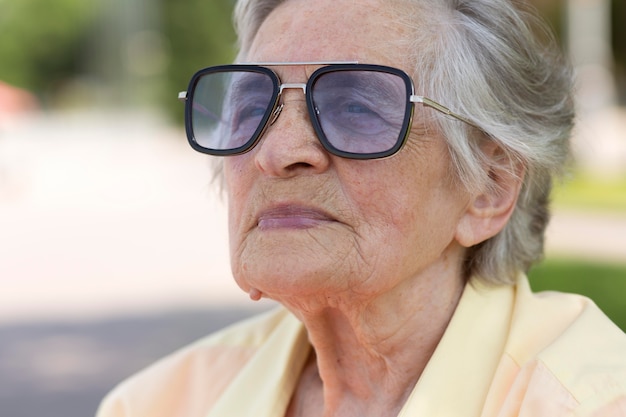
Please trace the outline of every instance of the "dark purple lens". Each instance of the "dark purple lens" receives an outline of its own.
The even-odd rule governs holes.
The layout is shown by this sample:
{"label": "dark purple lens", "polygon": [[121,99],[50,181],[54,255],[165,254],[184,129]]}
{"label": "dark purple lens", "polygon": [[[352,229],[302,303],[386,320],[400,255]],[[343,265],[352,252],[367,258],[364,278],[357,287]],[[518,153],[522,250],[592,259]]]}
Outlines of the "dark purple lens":
{"label": "dark purple lens", "polygon": [[337,150],[355,154],[374,154],[388,151],[398,144],[404,126],[408,99],[406,83],[403,78],[395,74],[373,70],[358,69],[328,72],[321,74],[315,83],[311,92],[317,119],[327,141]]}
{"label": "dark purple lens", "polygon": [[239,149],[253,140],[265,116],[271,109],[274,86],[272,78],[268,74],[252,71],[234,70],[207,73],[200,77],[195,87],[192,102],[192,127],[195,141],[203,148],[222,151]]}

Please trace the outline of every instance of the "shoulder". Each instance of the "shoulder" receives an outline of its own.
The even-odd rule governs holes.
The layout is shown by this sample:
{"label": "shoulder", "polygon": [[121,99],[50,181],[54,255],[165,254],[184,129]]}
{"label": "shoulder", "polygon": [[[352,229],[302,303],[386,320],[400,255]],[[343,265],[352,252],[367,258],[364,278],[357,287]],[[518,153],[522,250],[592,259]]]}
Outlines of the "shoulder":
{"label": "shoulder", "polygon": [[147,416],[154,417],[180,415],[191,416],[202,416],[260,347],[284,321],[294,319],[286,310],[279,308],[237,323],[181,349],[162,359],[118,385],[103,401],[98,411],[98,417],[124,417]]}
{"label": "shoulder", "polygon": [[[523,391],[522,403],[529,407],[533,404],[541,404],[545,407],[560,406],[578,416],[626,416],[626,335],[588,298],[579,295],[550,292],[533,294],[522,284],[518,292],[507,353],[520,369],[516,380],[517,388]],[[550,413],[543,413],[538,409],[533,413],[537,416],[556,415],[562,410],[546,408]]]}

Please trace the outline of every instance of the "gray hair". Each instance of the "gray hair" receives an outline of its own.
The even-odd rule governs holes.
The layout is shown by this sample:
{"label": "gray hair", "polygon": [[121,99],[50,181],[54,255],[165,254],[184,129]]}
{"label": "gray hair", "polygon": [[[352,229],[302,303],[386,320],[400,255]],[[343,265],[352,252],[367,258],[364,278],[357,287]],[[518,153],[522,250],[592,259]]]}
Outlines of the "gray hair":
{"label": "gray hair", "polygon": [[[534,13],[509,0],[396,0],[393,5],[400,22],[413,30],[414,38],[406,41],[414,55],[407,58],[414,63],[414,77],[419,94],[427,96],[470,118],[482,131],[446,117],[433,116],[432,121],[446,139],[458,179],[470,191],[483,190],[493,182],[483,168],[494,163],[482,150],[485,139],[494,141],[504,153],[512,175],[515,165],[524,165],[525,173],[521,191],[514,212],[504,229],[497,235],[469,249],[465,262],[465,271],[468,277],[491,284],[514,283],[521,272],[525,272],[543,256],[545,230],[549,220],[549,198],[554,177],[560,174],[569,156],[569,141],[574,121],[574,108],[572,70],[562,57],[550,32]],[[240,56],[245,56],[263,20],[285,0],[238,0],[235,12],[235,25],[239,36]]]}

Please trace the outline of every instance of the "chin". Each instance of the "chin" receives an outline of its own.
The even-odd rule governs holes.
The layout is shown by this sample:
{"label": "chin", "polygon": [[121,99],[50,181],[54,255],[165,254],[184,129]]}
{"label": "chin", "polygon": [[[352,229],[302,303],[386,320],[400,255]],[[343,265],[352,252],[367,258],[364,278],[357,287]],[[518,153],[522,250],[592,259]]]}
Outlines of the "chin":
{"label": "chin", "polygon": [[237,283],[243,291],[248,292],[253,288],[262,292],[265,297],[281,301],[281,299],[294,297],[313,298],[327,293],[332,294],[347,290],[346,281],[338,275],[336,269],[328,267],[324,268],[318,263],[307,268],[302,259],[282,259],[274,263],[256,264],[250,264],[244,263],[240,269],[234,269],[234,275]]}

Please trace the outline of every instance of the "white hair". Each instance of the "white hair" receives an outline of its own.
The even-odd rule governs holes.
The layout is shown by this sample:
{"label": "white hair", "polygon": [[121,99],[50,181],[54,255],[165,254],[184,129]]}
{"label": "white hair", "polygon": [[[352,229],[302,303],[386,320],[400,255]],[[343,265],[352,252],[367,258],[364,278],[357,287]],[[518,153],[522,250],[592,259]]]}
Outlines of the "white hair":
{"label": "white hair", "polygon": [[[418,92],[442,103],[473,121],[483,132],[463,123],[433,114],[432,120],[446,139],[458,178],[470,192],[482,190],[493,182],[484,168],[488,158],[482,151],[484,141],[494,141],[504,153],[506,162],[514,173],[514,166],[522,164],[525,170],[522,188],[516,207],[508,223],[499,234],[469,249],[465,263],[467,277],[495,284],[513,283],[522,271],[526,271],[543,256],[545,229],[549,220],[549,198],[554,176],[560,174],[569,156],[569,140],[573,127],[574,115],[572,71],[568,63],[563,59],[549,30],[531,10],[509,0],[397,0],[389,4],[398,17],[398,22],[412,29],[413,38],[405,40],[412,54],[406,61],[414,63],[414,80]],[[238,35],[241,56],[245,56],[262,22],[272,11],[286,0],[239,0],[235,10],[235,25]]]}

